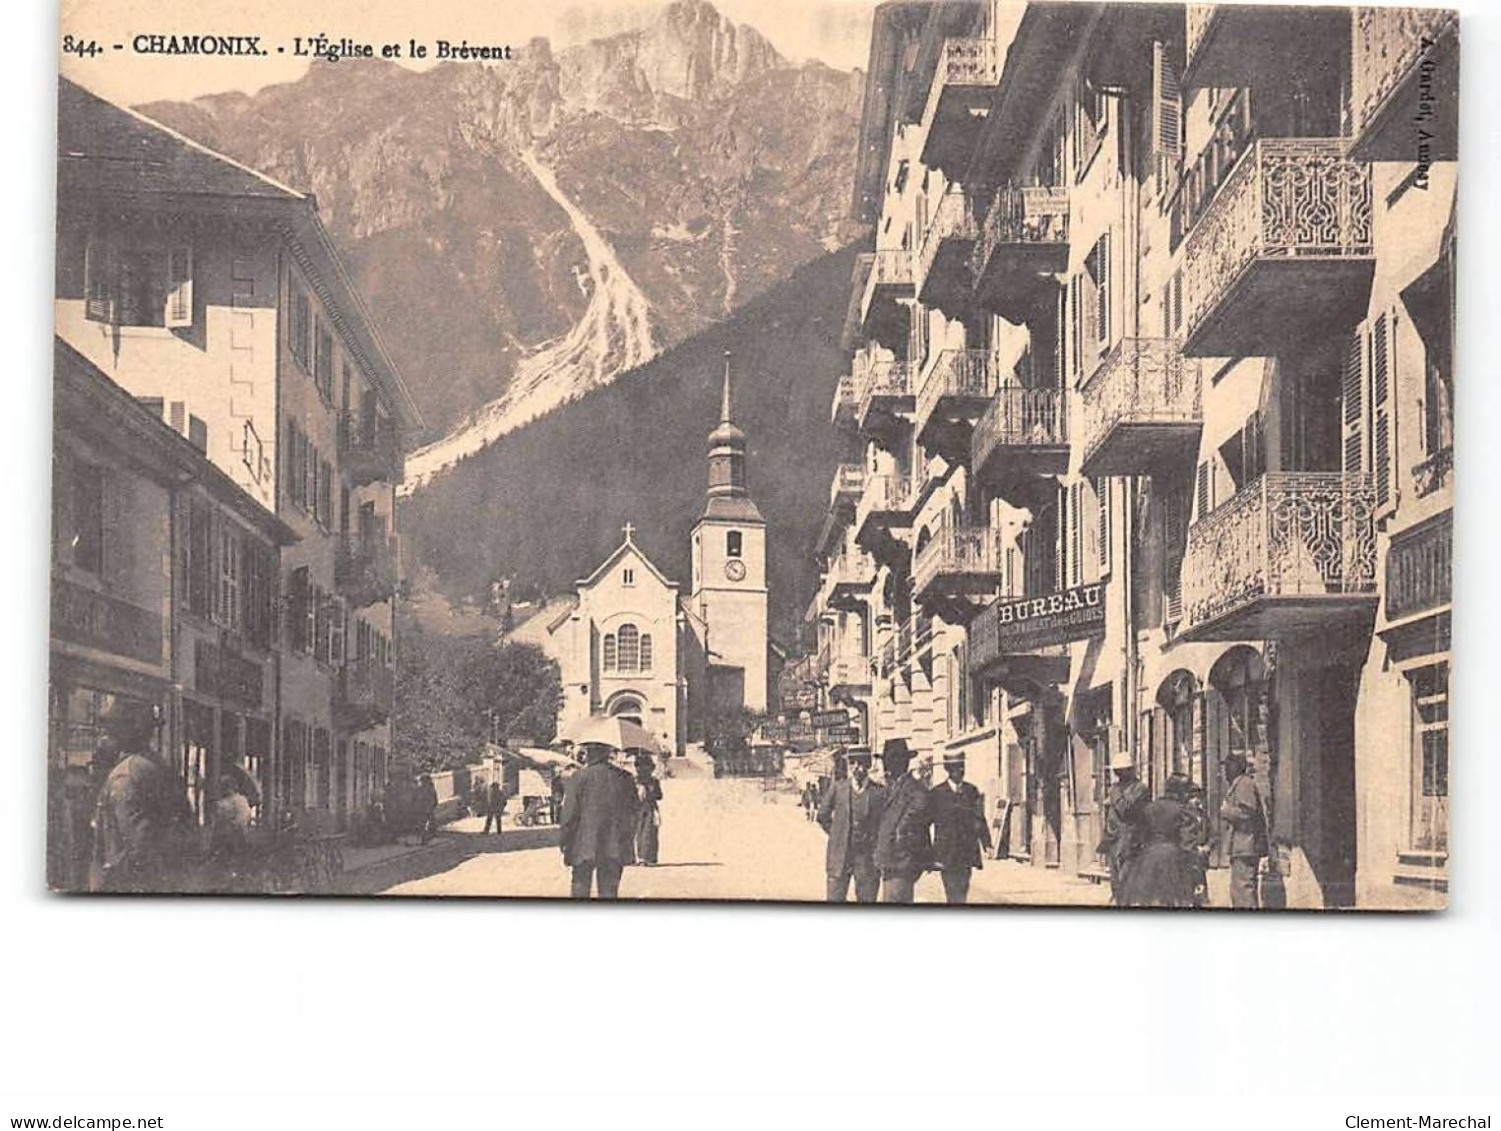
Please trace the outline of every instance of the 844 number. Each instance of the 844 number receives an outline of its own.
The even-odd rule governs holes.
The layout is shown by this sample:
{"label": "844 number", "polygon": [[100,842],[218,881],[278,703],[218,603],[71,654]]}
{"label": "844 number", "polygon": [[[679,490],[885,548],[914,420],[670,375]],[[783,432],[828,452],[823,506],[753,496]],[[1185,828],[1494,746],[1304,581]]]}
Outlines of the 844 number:
{"label": "844 number", "polygon": [[103,49],[95,40],[83,40],[70,35],[64,35],[62,43],[62,51],[83,58],[91,58],[103,53]]}

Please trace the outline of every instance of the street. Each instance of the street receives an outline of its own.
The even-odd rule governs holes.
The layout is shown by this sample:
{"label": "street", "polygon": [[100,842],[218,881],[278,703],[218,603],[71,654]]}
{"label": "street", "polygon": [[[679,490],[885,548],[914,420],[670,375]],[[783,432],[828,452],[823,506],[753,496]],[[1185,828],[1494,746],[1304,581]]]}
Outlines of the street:
{"label": "street", "polygon": [[[657,866],[627,868],[621,887],[622,899],[781,900],[820,902],[825,898],[824,857],[826,839],[818,824],[807,820],[793,793],[768,791],[755,779],[716,779],[703,767],[676,759],[673,777],[663,782],[661,861]],[[479,833],[479,819],[469,818],[446,827],[435,845],[403,858],[354,873],[345,891],[410,896],[459,896],[566,897],[570,876],[555,845],[555,829],[507,829],[499,847]],[[1108,902],[1108,888],[1019,863],[990,861],[973,879],[971,903],[1101,906]],[[942,903],[942,888],[937,874],[928,874],[917,883],[918,903]]]}

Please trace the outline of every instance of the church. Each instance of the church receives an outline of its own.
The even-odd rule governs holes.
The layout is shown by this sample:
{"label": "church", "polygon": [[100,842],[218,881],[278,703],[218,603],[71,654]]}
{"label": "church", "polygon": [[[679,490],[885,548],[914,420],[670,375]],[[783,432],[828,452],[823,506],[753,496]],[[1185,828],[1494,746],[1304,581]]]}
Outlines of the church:
{"label": "church", "polygon": [[691,589],[686,595],[652,563],[634,539],[634,527],[626,522],[621,543],[588,577],[576,583],[572,605],[548,625],[548,651],[560,664],[563,693],[558,720],[559,733],[593,715],[622,717],[641,724],[668,750],[681,753],[688,742],[702,741],[709,718],[741,709],[766,712],[771,672],[766,571],[766,523],[748,489],[745,433],[732,422],[730,376],[727,358],[719,422],[708,438],[708,485],[705,503],[691,531]]}

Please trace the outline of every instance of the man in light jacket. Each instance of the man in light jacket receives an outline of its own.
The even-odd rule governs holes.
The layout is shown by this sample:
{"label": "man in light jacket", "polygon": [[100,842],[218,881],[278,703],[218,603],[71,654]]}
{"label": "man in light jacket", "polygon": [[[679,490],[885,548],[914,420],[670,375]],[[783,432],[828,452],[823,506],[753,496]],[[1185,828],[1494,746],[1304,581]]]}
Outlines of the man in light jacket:
{"label": "man in light jacket", "polygon": [[1261,794],[1245,758],[1238,754],[1230,754],[1224,761],[1225,776],[1229,785],[1219,813],[1225,824],[1226,853],[1230,861],[1230,892],[1232,909],[1259,909],[1258,878],[1260,860],[1268,851],[1265,811]]}

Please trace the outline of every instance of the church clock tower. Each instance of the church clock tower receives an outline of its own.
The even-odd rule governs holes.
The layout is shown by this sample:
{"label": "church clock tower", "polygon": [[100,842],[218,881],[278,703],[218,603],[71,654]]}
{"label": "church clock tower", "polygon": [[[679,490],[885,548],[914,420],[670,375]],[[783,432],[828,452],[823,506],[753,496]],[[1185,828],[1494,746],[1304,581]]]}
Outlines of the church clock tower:
{"label": "church clock tower", "polygon": [[708,488],[705,506],[692,531],[692,606],[706,626],[707,663],[712,707],[717,711],[741,706],[764,713],[768,700],[768,592],[766,582],[766,523],[748,491],[746,472],[746,435],[732,422],[729,355],[726,351],[720,422],[708,438]]}

